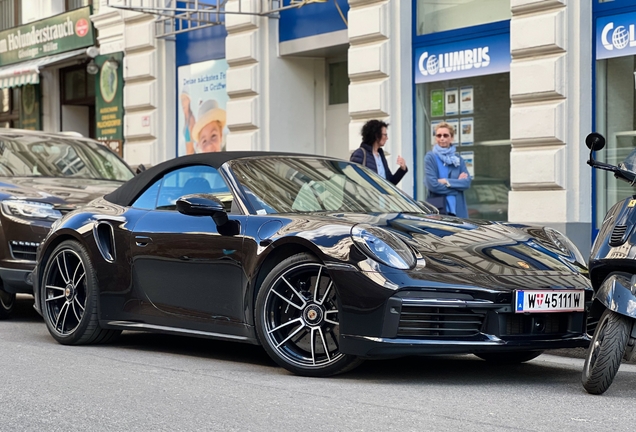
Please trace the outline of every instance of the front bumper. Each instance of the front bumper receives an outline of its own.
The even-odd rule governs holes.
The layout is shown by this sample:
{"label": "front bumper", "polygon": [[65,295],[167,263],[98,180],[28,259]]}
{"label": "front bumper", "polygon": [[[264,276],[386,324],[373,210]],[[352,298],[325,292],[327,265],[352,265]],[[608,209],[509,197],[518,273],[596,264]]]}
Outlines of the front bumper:
{"label": "front bumper", "polygon": [[339,295],[340,347],[341,352],[367,358],[382,358],[412,355],[447,354],[539,350],[579,347],[588,347],[590,339],[586,330],[587,312],[591,304],[593,292],[587,280],[577,277],[562,276],[558,289],[583,289],[585,293],[585,307],[583,312],[533,313],[515,313],[513,306],[515,289],[551,289],[544,285],[538,285],[532,277],[508,279],[499,276],[487,279],[483,285],[474,283],[477,279],[462,282],[448,275],[435,275],[435,280],[406,278],[398,274],[374,274],[330,268]]}
{"label": "front bumper", "polygon": [[9,293],[21,293],[32,294],[33,292],[32,279],[32,270],[28,269],[0,268],[0,279],[2,282],[2,290]]}
{"label": "front bumper", "polygon": [[340,342],[340,348],[342,352],[366,358],[386,358],[413,355],[458,354],[492,352],[521,351],[541,350],[582,347],[586,348],[590,342],[590,338],[586,335],[572,336],[564,338],[554,339],[511,340],[503,340],[494,336],[482,334],[483,340],[451,341],[412,339],[375,338],[366,336],[341,335]]}

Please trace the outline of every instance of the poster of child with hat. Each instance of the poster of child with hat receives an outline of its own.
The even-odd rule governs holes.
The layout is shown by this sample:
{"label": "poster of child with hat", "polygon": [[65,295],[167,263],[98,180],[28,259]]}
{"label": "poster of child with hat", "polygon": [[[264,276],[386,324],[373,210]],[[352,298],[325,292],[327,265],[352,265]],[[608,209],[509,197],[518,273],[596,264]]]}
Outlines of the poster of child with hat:
{"label": "poster of child with hat", "polygon": [[207,61],[178,67],[178,91],[179,97],[177,155],[180,156],[188,154],[220,151],[225,150],[226,126],[226,107],[228,98],[226,86],[226,76],[228,65],[226,59]]}

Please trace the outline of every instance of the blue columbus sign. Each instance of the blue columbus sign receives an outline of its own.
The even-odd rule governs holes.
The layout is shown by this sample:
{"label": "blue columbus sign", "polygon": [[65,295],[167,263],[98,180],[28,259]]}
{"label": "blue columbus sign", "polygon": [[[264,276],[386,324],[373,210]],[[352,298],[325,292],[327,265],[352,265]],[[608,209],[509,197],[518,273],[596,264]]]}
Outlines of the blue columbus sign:
{"label": "blue columbus sign", "polygon": [[466,41],[416,48],[414,61],[415,73],[415,83],[422,83],[508,72],[510,71],[511,56],[510,51],[510,38],[509,33],[473,39]]}
{"label": "blue columbus sign", "polygon": [[596,57],[598,60],[617,57],[636,55],[636,12],[599,18],[596,20]]}

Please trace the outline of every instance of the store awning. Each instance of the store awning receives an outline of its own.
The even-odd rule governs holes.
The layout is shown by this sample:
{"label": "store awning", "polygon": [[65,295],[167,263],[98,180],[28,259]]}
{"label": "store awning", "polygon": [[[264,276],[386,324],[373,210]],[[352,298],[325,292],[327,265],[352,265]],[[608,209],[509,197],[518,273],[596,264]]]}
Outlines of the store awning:
{"label": "store awning", "polygon": [[76,56],[85,55],[86,48],[80,49],[52,55],[36,59],[26,61],[4,67],[0,67],[0,89],[30,84],[35,84],[39,83],[39,78],[40,68],[58,63]]}

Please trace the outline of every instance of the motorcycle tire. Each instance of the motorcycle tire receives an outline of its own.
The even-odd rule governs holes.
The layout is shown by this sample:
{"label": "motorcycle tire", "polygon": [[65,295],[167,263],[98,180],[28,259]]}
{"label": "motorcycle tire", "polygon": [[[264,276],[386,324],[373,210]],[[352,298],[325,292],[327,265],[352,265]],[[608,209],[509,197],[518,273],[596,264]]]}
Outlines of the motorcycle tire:
{"label": "motorcycle tire", "polygon": [[598,395],[602,394],[610,387],[619,368],[628,342],[633,319],[606,309],[599,322],[587,352],[582,377],[582,385],[588,393]]}

